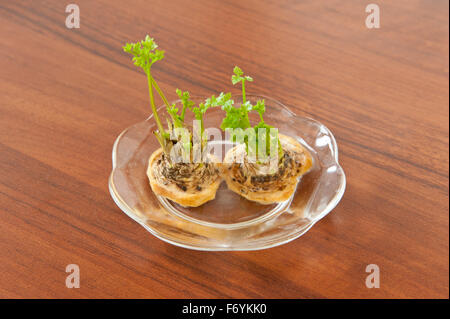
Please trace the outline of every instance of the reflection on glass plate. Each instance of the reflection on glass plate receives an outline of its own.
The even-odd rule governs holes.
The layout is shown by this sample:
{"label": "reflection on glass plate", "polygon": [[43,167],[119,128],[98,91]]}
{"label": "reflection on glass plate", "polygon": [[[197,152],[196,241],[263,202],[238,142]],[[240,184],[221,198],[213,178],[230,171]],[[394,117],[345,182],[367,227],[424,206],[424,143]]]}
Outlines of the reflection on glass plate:
{"label": "reflection on glass plate", "polygon": [[[113,150],[113,168],[109,181],[109,188],[112,197],[121,210],[158,238],[175,245],[187,248],[202,250],[254,250],[268,248],[286,243],[302,235],[318,221],[330,212],[342,198],[346,184],[345,175],[338,162],[338,152],[336,142],[332,134],[325,126],[314,120],[297,116],[279,102],[263,96],[250,95],[246,98],[253,103],[262,98],[266,100],[265,121],[277,127],[280,133],[293,137],[310,150],[314,161],[313,168],[299,182],[295,193],[288,201],[271,205],[263,205],[249,201],[228,190],[225,183],[221,185],[214,200],[195,208],[186,208],[154,194],[151,189],[146,173],[149,156],[160,146],[152,133],[157,128],[152,116],[143,122],[133,125],[121,133],[115,142]],[[205,121],[205,127],[219,127],[224,114],[220,108],[209,109]],[[252,117],[251,122],[258,122],[258,117]],[[193,120],[187,117],[186,124]],[[161,115],[165,112],[161,107]]]}

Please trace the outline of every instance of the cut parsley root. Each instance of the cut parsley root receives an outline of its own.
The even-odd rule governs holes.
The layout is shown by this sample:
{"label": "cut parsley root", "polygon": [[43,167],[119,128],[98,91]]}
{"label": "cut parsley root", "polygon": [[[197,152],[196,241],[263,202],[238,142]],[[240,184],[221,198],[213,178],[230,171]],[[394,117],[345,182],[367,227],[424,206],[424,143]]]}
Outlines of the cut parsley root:
{"label": "cut parsley root", "polygon": [[215,198],[217,190],[222,181],[221,174],[221,167],[213,162],[216,160],[210,154],[207,161],[200,163],[177,163],[171,166],[161,147],[150,156],[147,172],[151,187],[154,193],[167,198],[185,207],[197,207]]}
{"label": "cut parsley root", "polygon": [[[289,199],[295,191],[300,176],[309,171],[312,165],[312,158],[308,150],[294,139],[280,134],[271,126],[265,123],[263,116],[265,112],[265,100],[260,100],[254,105],[246,100],[245,89],[245,81],[253,81],[251,77],[243,76],[243,72],[239,67],[235,67],[232,79],[232,84],[242,83],[242,105],[237,109],[231,104],[222,107],[226,114],[221,126],[222,130],[231,129],[242,129],[230,137],[235,141],[239,140],[241,144],[228,151],[224,160],[224,178],[229,189],[249,200],[264,204],[270,204],[284,201]],[[247,114],[251,111],[258,112],[260,119],[259,123],[252,127]],[[261,129],[265,130],[260,134]]]}
{"label": "cut parsley root", "polygon": [[[157,130],[153,132],[161,147],[150,156],[147,172],[151,187],[154,193],[172,200],[180,205],[194,207],[199,206],[214,198],[217,190],[222,180],[220,171],[221,167],[211,155],[204,154],[206,147],[206,140],[202,139],[200,146],[193,145],[193,133],[188,130],[184,122],[187,109],[195,113],[195,118],[201,122],[201,135],[204,131],[203,122],[203,117],[209,106],[216,105],[217,101],[210,99],[196,107],[190,99],[189,92],[183,92],[177,88],[176,92],[180,98],[182,105],[181,111],[173,103],[171,106],[152,75],[151,66],[156,62],[163,59],[164,51],[158,50],[155,41],[147,35],[144,40],[136,43],[128,43],[123,47],[124,51],[133,55],[133,61],[135,65],[141,67],[147,76],[150,103],[154,119],[157,125]],[[167,131],[163,126],[155,104],[154,89],[165,103],[169,118],[167,118]],[[200,153],[199,163],[194,163],[193,156]],[[189,156],[188,161],[183,161],[186,154]]]}
{"label": "cut parsley root", "polygon": [[[310,154],[307,149],[291,137],[279,134],[280,144],[284,151],[282,157],[276,166],[276,171],[267,163],[255,163],[248,160],[247,154],[245,148],[245,144],[241,144],[228,151],[224,159],[223,176],[229,189],[249,200],[257,202],[261,204],[272,204],[288,200],[295,191],[299,177],[308,172],[312,166],[312,159]],[[242,158],[243,161],[239,163],[234,162],[234,158]]]}

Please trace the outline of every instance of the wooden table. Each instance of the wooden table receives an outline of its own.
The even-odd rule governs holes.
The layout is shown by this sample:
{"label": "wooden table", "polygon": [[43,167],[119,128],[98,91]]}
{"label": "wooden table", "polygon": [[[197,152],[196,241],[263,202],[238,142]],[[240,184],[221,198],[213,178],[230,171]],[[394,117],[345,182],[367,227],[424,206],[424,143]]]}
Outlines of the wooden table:
{"label": "wooden table", "polygon": [[[449,298],[449,103],[449,5],[447,1],[377,1],[381,11],[381,28],[368,29],[365,25],[367,1],[236,1],[197,1],[139,0],[127,5],[122,1],[2,1],[0,5],[0,217],[0,297],[26,298],[154,298],[183,297],[298,298],[374,298]],[[121,48],[126,41],[142,39],[149,32],[166,52],[166,60],[154,65],[154,75],[170,99],[175,99],[175,87],[203,96],[227,89],[238,94],[229,81],[233,65],[238,65],[255,78],[248,91],[272,96],[293,108],[298,114],[310,116],[322,122],[334,132],[340,148],[340,161],[347,175],[347,191],[337,208],[301,238],[280,247],[254,252],[201,252],[175,247],[157,239],[128,217],[113,203],[108,191],[112,144],[123,129],[147,117],[150,111],[145,75],[133,65]],[[73,2],[80,6],[81,28],[66,29],[66,5]],[[68,289],[65,285],[67,264],[76,264],[80,266],[81,285],[80,289]],[[380,270],[380,288],[368,289],[365,284],[367,264],[377,264]]]}

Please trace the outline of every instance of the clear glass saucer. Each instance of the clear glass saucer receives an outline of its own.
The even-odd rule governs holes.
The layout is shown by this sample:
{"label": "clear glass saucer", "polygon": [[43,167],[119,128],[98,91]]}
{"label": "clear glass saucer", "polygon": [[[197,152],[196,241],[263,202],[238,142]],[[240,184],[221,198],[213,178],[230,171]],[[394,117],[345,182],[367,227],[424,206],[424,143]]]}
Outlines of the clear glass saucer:
{"label": "clear glass saucer", "polygon": [[[195,208],[181,206],[152,192],[146,173],[149,157],[160,146],[152,133],[157,128],[152,115],[147,119],[128,128],[119,135],[114,144],[112,156],[113,168],[109,180],[109,189],[112,197],[121,210],[158,238],[172,244],[190,249],[222,251],[231,250],[258,250],[281,245],[299,237],[309,230],[316,222],[328,214],[338,203],[344,194],[346,182],[345,174],[338,162],[338,151],[335,139],[330,131],[322,124],[314,120],[298,116],[279,102],[264,96],[248,95],[247,99],[254,103],[259,99],[265,99],[266,105],[265,122],[276,126],[282,134],[293,137],[310,150],[314,162],[311,170],[299,180],[296,191],[290,199],[281,203],[270,205],[262,205],[245,199],[227,189],[225,182],[221,184],[214,200]],[[219,127],[225,112],[218,108],[209,109],[205,121],[205,127]],[[257,124],[258,116],[252,115],[251,121]],[[166,114],[165,107],[160,107],[160,115]],[[188,117],[185,122],[191,123],[193,119]],[[236,102],[241,96],[232,96]],[[205,100],[198,98],[195,102]]]}

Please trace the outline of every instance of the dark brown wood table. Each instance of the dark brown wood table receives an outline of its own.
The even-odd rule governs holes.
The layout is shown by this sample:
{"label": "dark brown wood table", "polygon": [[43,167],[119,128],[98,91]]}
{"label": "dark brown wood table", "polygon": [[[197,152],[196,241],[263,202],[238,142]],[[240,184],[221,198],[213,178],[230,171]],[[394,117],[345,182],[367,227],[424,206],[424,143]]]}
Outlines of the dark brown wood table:
{"label": "dark brown wood table", "polygon": [[[449,5],[447,0],[423,1],[377,1],[381,13],[380,28],[369,29],[365,26],[367,1],[206,1],[139,0],[135,1],[78,0],[69,2],[55,1],[1,1],[0,6],[0,283],[0,297],[89,298],[247,297],[254,298],[372,298],[449,297],[449,61]],[[123,129],[146,118],[150,112],[145,75],[133,65],[121,47],[127,41],[142,39],[148,32],[166,52],[165,60],[155,65],[153,73],[170,99],[176,99],[175,88],[180,87],[198,95],[212,94],[222,90],[240,91],[229,82],[233,65],[239,65],[256,80],[247,91],[268,95],[293,108],[296,112],[319,120],[334,132],[340,148],[340,161],[347,175],[347,190],[340,204],[301,238],[280,247],[251,252],[199,252],[176,247],[157,239],[123,213],[112,201],[107,187],[111,166],[111,151],[114,140]],[[66,5],[72,2],[80,5],[80,29],[66,29]],[[65,288],[67,264],[76,264],[80,266],[81,286],[78,290]],[[380,288],[368,289],[365,284],[367,264],[378,264],[380,271]]]}

